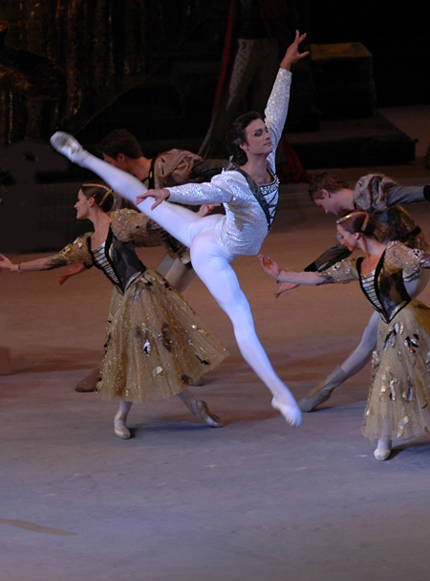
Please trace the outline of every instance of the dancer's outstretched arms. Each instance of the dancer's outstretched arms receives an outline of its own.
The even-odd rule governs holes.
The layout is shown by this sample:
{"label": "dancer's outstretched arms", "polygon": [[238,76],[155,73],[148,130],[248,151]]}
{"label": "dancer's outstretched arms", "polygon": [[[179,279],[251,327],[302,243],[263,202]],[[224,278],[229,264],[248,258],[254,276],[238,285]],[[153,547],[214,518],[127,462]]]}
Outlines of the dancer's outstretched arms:
{"label": "dancer's outstretched arms", "polygon": [[32,261],[23,262],[16,264],[6,257],[0,253],[0,270],[20,273],[34,271],[47,270],[51,268],[46,263],[48,259],[46,258],[37,259]]}
{"label": "dancer's outstretched arms", "polygon": [[271,136],[272,146],[272,152],[268,155],[267,162],[273,171],[275,171],[276,165],[276,150],[282,135],[288,112],[290,96],[290,90],[292,79],[291,66],[309,54],[308,50],[302,53],[299,52],[299,45],[305,39],[306,34],[300,35],[297,30],[294,42],[288,48],[282,61],[266,106],[264,112],[264,120]]}
{"label": "dancer's outstretched arms", "polygon": [[276,283],[289,283],[302,284],[314,286],[324,284],[327,280],[320,276],[312,272],[297,272],[286,269],[279,268],[278,264],[270,258],[266,258],[261,253],[258,258],[264,270],[271,276],[276,279]]}
{"label": "dancer's outstretched arms", "polygon": [[302,53],[299,52],[299,46],[307,36],[306,33],[301,35],[297,29],[294,42],[288,47],[279,67],[287,70],[291,70],[291,66],[300,60],[304,58],[309,55],[309,50]]}

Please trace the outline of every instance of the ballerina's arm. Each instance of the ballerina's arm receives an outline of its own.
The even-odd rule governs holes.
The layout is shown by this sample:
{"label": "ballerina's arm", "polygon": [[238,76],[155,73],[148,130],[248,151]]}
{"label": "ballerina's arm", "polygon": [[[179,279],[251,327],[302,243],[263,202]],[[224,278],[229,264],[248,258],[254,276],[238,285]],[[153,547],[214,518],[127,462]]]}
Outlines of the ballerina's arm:
{"label": "ballerina's arm", "polygon": [[313,272],[296,272],[291,270],[279,268],[278,264],[270,258],[265,258],[261,253],[258,258],[264,270],[271,276],[276,279],[276,283],[290,283],[302,285],[302,284],[315,286],[323,284],[328,281],[324,278]]}
{"label": "ballerina's arm", "polygon": [[4,270],[12,272],[16,272],[20,273],[34,271],[46,270],[50,268],[46,263],[47,259],[45,258],[38,259],[31,261],[23,262],[16,264],[6,257],[0,253],[0,270]]}

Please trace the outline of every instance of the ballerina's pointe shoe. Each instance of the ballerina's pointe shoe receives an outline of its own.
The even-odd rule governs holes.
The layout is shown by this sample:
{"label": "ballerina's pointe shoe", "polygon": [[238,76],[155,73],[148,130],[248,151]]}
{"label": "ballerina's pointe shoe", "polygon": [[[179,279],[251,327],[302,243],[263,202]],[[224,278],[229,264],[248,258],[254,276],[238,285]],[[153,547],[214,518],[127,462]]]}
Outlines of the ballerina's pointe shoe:
{"label": "ballerina's pointe shoe", "polygon": [[64,132],[58,131],[51,136],[50,143],[55,149],[66,157],[73,162],[78,164],[84,161],[88,156],[88,152],[84,150],[78,141],[74,137],[69,134]]}
{"label": "ballerina's pointe shoe", "polygon": [[114,432],[116,436],[122,439],[129,439],[131,435],[130,430],[126,426],[126,421],[127,415],[119,411],[118,411],[114,419]]}
{"label": "ballerina's pointe shoe", "polygon": [[302,415],[300,409],[296,403],[293,405],[287,404],[278,400],[274,397],[271,403],[272,407],[280,412],[284,417],[287,422],[293,427],[298,427],[301,423]]}
{"label": "ballerina's pointe shoe", "polygon": [[192,400],[191,404],[189,409],[196,417],[210,426],[218,428],[223,426],[222,422],[219,417],[214,414],[210,411],[206,402],[201,400]]}
{"label": "ballerina's pointe shoe", "polygon": [[374,452],[374,456],[376,460],[380,461],[384,461],[388,459],[391,453],[392,449],[392,444],[390,440],[379,440],[378,443],[377,447]]}
{"label": "ballerina's pointe shoe", "polygon": [[311,412],[322,403],[323,403],[329,399],[332,392],[335,388],[343,383],[348,377],[341,367],[336,367],[336,369],[326,378],[316,386],[302,399],[297,403],[302,412]]}

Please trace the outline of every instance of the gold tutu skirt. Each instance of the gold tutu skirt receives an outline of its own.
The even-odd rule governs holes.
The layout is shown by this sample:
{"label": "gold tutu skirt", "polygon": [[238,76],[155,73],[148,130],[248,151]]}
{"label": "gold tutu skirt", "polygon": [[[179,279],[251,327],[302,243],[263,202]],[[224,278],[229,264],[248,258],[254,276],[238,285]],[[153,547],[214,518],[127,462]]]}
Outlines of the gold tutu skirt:
{"label": "gold tutu skirt", "polygon": [[101,366],[101,373],[97,388],[103,398],[109,400],[118,396],[128,401],[137,402],[158,399],[166,399],[181,392],[191,383],[197,380],[205,373],[212,370],[229,355],[225,347],[182,297],[167,282],[162,276],[152,269],[147,269],[122,295],[116,287],[113,292],[107,324],[105,351]]}
{"label": "gold tutu skirt", "polygon": [[370,439],[388,438],[393,440],[398,439],[404,440],[414,438],[430,430],[430,309],[419,301],[413,300],[388,324],[380,320],[378,330],[377,345],[373,355],[371,380],[367,405],[363,423],[363,435]]}

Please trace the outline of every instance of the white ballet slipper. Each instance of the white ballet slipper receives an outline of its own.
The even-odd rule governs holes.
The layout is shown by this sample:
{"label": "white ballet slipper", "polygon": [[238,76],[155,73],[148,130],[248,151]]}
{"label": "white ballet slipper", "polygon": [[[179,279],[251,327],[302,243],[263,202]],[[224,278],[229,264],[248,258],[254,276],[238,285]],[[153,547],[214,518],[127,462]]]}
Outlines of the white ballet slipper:
{"label": "white ballet slipper", "polygon": [[126,423],[127,415],[120,411],[118,411],[115,416],[114,421],[114,432],[116,436],[122,439],[129,439],[131,435],[130,430],[126,427]]}
{"label": "white ballet slipper", "polygon": [[206,402],[201,400],[196,400],[192,399],[188,407],[190,411],[199,419],[207,424],[207,425],[218,428],[223,426],[221,419],[210,411]]}
{"label": "white ballet slipper", "polygon": [[300,409],[297,404],[292,405],[282,402],[274,397],[271,403],[272,407],[280,412],[284,417],[287,422],[293,427],[297,427],[301,424],[302,414]]}
{"label": "white ballet slipper", "polygon": [[388,459],[390,457],[392,449],[392,444],[391,440],[381,439],[378,442],[377,448],[375,449],[374,454],[375,459],[379,461],[384,461]]}
{"label": "white ballet slipper", "polygon": [[71,135],[65,132],[58,131],[51,136],[50,143],[54,148],[74,163],[80,164],[89,156],[88,152],[82,148],[81,144]]}

